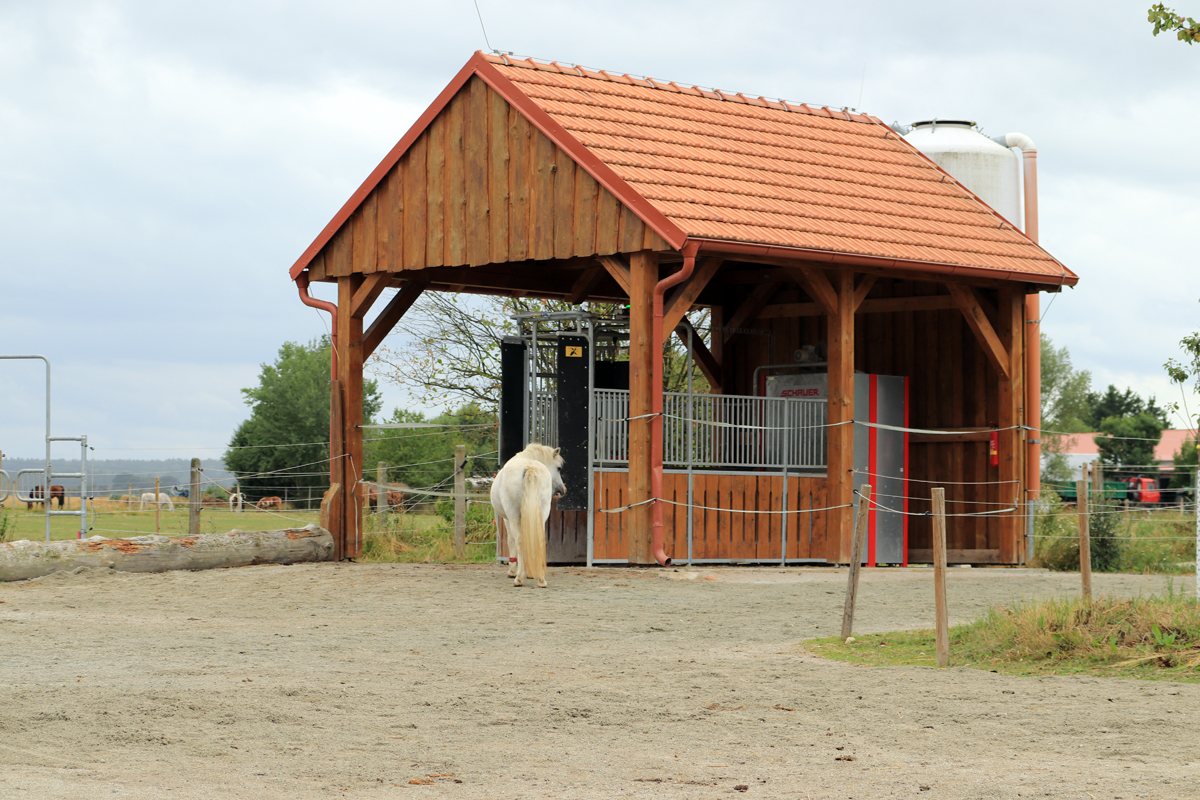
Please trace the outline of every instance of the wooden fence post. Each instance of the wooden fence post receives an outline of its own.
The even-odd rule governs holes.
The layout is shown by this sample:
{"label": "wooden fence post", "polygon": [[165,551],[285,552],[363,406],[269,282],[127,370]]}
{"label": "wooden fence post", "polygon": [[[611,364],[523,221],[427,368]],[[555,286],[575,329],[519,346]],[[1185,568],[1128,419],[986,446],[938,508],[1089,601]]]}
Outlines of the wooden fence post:
{"label": "wooden fence post", "polygon": [[235,482],[235,494],[237,498],[236,507],[236,513],[241,514],[243,511],[244,501],[240,491],[240,482]]}
{"label": "wooden fence post", "polygon": [[159,497],[159,478],[155,476],[155,495],[154,499],[155,515],[155,533],[160,534],[160,505],[158,501]]}
{"label": "wooden fence post", "polygon": [[1089,499],[1088,494],[1089,486],[1087,481],[1080,481],[1076,483],[1077,493],[1077,507],[1079,531],[1079,542],[1080,564],[1082,584],[1082,595],[1090,600],[1092,596],[1090,553],[1089,506]]}
{"label": "wooden fence post", "polygon": [[387,489],[386,485],[388,480],[387,464],[383,461],[378,461],[376,471],[376,495],[375,512],[378,513],[385,511],[390,510],[390,503],[387,498]]}
{"label": "wooden fence post", "polygon": [[935,585],[936,653],[938,668],[949,666],[949,643],[946,576],[947,564],[946,543],[945,488],[937,487],[932,489],[934,576]]}
{"label": "wooden fence post", "polygon": [[841,635],[843,641],[851,636],[857,591],[865,542],[867,537],[867,521],[872,487],[865,483],[860,489],[857,513],[854,521],[853,540],[847,590],[844,608]]}
{"label": "wooden fence post", "polygon": [[462,559],[466,557],[465,545],[466,523],[466,450],[465,445],[455,445],[455,479],[454,484],[455,524],[454,537],[456,558]]}
{"label": "wooden fence post", "polygon": [[191,465],[189,500],[189,516],[188,529],[189,535],[200,535],[201,489],[201,462],[199,458],[192,458]]}

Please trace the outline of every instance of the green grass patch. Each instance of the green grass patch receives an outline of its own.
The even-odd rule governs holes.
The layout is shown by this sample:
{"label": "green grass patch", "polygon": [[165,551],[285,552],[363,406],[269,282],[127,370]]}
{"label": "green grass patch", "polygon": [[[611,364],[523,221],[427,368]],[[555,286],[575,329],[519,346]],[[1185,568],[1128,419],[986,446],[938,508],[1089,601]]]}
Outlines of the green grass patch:
{"label": "green grass patch", "polygon": [[[201,512],[200,533],[223,533],[234,529],[249,530],[269,530],[300,526],[319,521],[319,512],[288,509],[281,512],[259,512],[249,508],[242,513],[229,512],[227,505],[204,507]],[[115,501],[99,500],[89,511],[89,535],[98,535],[110,538],[126,538],[156,533],[155,513],[152,509],[137,511]],[[45,515],[39,507],[28,511],[22,503],[19,507],[0,512],[0,535],[10,541],[22,539],[45,540]],[[171,512],[163,507],[158,514],[157,533],[175,536],[188,534],[188,508],[186,499],[182,499]],[[51,540],[76,539],[79,531],[79,518],[75,516],[51,516]],[[74,498],[74,507],[78,509],[78,499]]]}
{"label": "green grass patch", "polygon": [[[1200,682],[1200,603],[1177,593],[1169,580],[1166,595],[1131,599],[1104,597],[1090,601],[1078,598],[1018,602],[1007,606],[996,606],[977,621],[950,629],[950,665],[1017,675],[1075,675]],[[848,645],[836,637],[803,641],[802,646],[810,653],[828,658],[873,666],[936,666],[936,652],[934,630],[863,635]]]}
{"label": "green grass patch", "polygon": [[490,503],[468,503],[466,534],[466,557],[461,559],[455,556],[454,541],[453,503],[437,503],[436,513],[418,513],[413,511],[393,512],[369,515],[364,520],[363,552],[359,560],[369,562],[426,563],[489,563],[496,557],[496,533]]}
{"label": "green grass patch", "polygon": [[[1194,519],[1186,519],[1178,508],[1124,510],[1112,502],[1095,504],[1089,522],[1093,571],[1145,574],[1191,574],[1195,572],[1196,529]],[[1068,507],[1049,492],[1048,497],[1035,521],[1034,559],[1030,564],[1056,571],[1079,571],[1078,515],[1075,506]]]}

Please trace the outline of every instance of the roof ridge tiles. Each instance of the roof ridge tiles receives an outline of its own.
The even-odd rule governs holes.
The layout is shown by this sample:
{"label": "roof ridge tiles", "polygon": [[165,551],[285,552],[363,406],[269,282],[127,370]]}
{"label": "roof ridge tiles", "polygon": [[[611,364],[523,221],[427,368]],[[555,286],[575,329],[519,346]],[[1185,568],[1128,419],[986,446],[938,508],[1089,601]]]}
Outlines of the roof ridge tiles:
{"label": "roof ridge tiles", "polygon": [[[483,54],[490,63],[512,68],[529,69],[630,85],[637,85],[658,90],[683,94],[696,95],[754,106],[775,108],[795,113],[805,113],[831,117],[836,115],[827,105],[818,108],[805,104],[792,104],[781,98],[773,102],[764,97],[748,98],[742,93],[729,93],[719,89],[702,87],[695,85],[688,90],[673,81],[663,82],[647,76],[635,76],[627,73],[617,76],[605,70],[592,70],[576,64],[566,64],[567,69],[557,61],[544,62],[535,60],[532,56],[510,60],[506,54]],[[870,115],[850,111],[848,106],[839,110],[846,120],[871,124],[883,124],[881,120]]]}

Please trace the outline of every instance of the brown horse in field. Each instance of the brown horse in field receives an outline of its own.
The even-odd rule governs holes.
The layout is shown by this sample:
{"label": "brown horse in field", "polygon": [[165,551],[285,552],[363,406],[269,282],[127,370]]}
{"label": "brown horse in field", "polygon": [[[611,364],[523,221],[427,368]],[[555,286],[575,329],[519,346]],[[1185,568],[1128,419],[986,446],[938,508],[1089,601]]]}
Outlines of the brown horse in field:
{"label": "brown horse in field", "polygon": [[282,510],[283,503],[282,498],[275,496],[263,497],[256,505],[257,510],[277,509]]}
{"label": "brown horse in field", "polygon": [[[60,510],[64,507],[65,499],[65,488],[61,485],[56,485],[52,484],[50,487],[50,501],[52,506],[56,499]],[[29,497],[34,499],[27,502],[27,510],[32,509],[35,502],[40,502],[44,504],[45,493],[43,485],[37,485],[31,491]]]}

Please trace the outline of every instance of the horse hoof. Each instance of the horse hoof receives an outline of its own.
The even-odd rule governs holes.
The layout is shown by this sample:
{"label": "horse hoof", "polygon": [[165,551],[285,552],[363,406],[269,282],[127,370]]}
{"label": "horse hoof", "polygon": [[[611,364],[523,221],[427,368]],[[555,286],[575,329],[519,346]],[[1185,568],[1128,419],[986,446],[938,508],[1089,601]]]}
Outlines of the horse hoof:
{"label": "horse hoof", "polygon": [[523,586],[523,582],[519,580],[514,580],[514,584],[513,582],[514,587],[521,587]]}
{"label": "horse hoof", "polygon": [[544,581],[540,581],[538,585],[540,589],[541,588],[548,588],[548,584]]}

